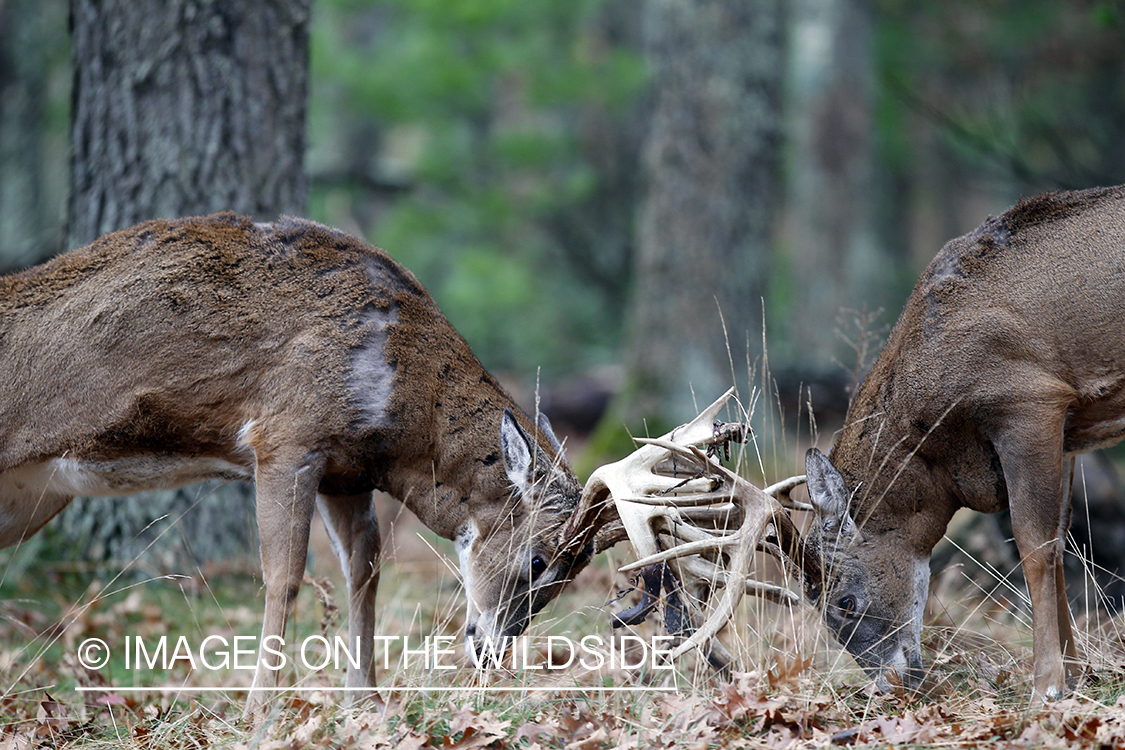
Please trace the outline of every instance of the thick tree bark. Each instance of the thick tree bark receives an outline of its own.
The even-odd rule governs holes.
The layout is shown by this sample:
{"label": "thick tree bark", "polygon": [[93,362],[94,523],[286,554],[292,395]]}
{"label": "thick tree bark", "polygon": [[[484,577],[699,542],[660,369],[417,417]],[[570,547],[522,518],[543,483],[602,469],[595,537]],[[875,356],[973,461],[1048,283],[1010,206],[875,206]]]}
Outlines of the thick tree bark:
{"label": "thick tree bark", "polygon": [[749,363],[760,355],[762,299],[770,266],[771,242],[776,205],[783,50],[783,3],[778,0],[648,0],[645,19],[646,50],[653,72],[655,108],[644,154],[647,193],[640,210],[634,289],[627,321],[627,383],[608,419],[640,427],[641,418],[674,423],[687,420],[737,379],[745,383]]}
{"label": "thick tree bark", "polygon": [[[305,211],[307,185],[303,169],[308,66],[309,0],[71,0],[74,80],[72,118],[72,191],[69,216],[70,247],[82,246],[102,234],[152,218],[200,214],[229,209],[264,220]],[[253,550],[253,499],[247,489],[205,486],[151,494],[125,500],[77,499],[63,515],[63,532],[83,541],[88,557],[119,562],[142,557],[146,567],[182,570],[236,552]]]}
{"label": "thick tree bark", "polygon": [[306,179],[303,170],[307,85],[309,0],[72,0],[74,80],[72,122],[72,190],[69,234],[72,246],[84,245],[104,233],[155,217],[170,217],[231,209],[268,220],[282,212],[299,213],[305,209]]}

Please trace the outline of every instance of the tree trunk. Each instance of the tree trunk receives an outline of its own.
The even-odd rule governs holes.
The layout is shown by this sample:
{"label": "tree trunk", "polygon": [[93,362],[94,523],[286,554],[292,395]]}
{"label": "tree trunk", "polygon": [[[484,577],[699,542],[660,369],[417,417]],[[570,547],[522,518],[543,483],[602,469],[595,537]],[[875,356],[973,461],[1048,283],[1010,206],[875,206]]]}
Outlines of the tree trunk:
{"label": "tree trunk", "polygon": [[[73,66],[72,163],[69,237],[71,248],[86,244],[100,235],[151,218],[201,214],[229,209],[267,221],[282,213],[303,214],[307,188],[303,168],[307,90],[309,0],[71,0]],[[63,533],[82,540],[89,557],[127,563],[141,556],[146,567],[183,569],[239,551],[253,550],[253,501],[248,489],[205,486],[170,492],[150,493],[126,500],[77,499],[63,515]]]}
{"label": "tree trunk", "polygon": [[873,172],[872,113],[874,90],[872,20],[865,0],[799,0],[794,7],[791,98],[793,145],[790,162],[791,190],[790,232],[793,299],[790,338],[794,349],[788,360],[803,371],[816,375],[834,369],[833,358],[850,366],[856,358],[836,335],[841,308],[861,309],[865,304],[872,312],[884,303],[894,266],[878,253],[873,227],[875,192]]}
{"label": "tree trunk", "polygon": [[626,377],[624,389],[606,418],[617,427],[623,422],[639,429],[646,419],[649,431],[687,420],[734,382],[745,382],[749,364],[760,356],[762,298],[768,276],[776,201],[783,53],[781,0],[649,0],[645,12],[645,43],[654,83],[655,108],[643,156],[647,191],[640,210],[633,294],[626,323]]}
{"label": "tree trunk", "polygon": [[282,212],[303,213],[307,189],[304,169],[309,0],[72,0],[74,83],[72,121],[72,193],[68,228],[72,248],[83,245],[103,234],[150,218],[189,215],[230,209],[268,220]]}

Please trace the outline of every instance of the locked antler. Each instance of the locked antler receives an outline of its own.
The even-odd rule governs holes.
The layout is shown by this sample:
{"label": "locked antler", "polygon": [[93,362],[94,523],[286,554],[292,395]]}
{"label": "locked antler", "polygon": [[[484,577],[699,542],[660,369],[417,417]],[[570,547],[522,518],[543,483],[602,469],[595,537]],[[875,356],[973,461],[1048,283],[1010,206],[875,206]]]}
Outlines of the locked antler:
{"label": "locked antler", "polygon": [[623,460],[598,468],[585,484],[584,499],[611,495],[621,524],[639,559],[620,569],[624,571],[644,569],[645,597],[640,606],[617,617],[617,624],[636,624],[654,607],[661,587],[669,592],[665,621],[670,631],[691,632],[679,625],[682,609],[667,575],[667,569],[696,600],[706,602],[717,587],[724,591],[702,624],[673,651],[673,658],[711,641],[710,653],[725,662],[725,651],[713,638],[729,619],[742,596],[753,593],[780,602],[799,602],[799,596],[786,588],[750,579],[750,568],[755,550],[761,549],[773,554],[784,563],[799,559],[800,540],[785,508],[809,509],[789,499],[790,491],[804,482],[804,476],[789,479],[762,490],[720,465],[700,448],[722,446],[732,441],[747,442],[749,426],[715,421],[733,393],[732,388],[691,422],[658,439],[636,439],[643,445]]}

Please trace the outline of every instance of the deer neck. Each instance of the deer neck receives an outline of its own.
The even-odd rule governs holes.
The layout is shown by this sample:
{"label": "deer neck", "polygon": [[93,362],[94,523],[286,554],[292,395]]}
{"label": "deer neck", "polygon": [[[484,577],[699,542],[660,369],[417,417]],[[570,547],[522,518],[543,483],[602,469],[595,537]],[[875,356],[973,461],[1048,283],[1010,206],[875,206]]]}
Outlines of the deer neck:
{"label": "deer neck", "polygon": [[435,533],[452,540],[468,520],[499,509],[476,507],[491,500],[476,488],[504,486],[508,483],[501,457],[499,439],[501,419],[505,406],[519,412],[512,400],[478,362],[467,344],[442,317],[429,314],[433,302],[427,298],[400,300],[397,324],[390,326],[385,355],[395,366],[394,386],[388,411],[396,427],[391,471],[382,472],[381,488],[398,498]]}
{"label": "deer neck", "polygon": [[[476,488],[507,483],[495,438],[492,445],[475,445],[457,431],[457,417],[439,406],[434,411],[428,436],[418,435],[423,440],[429,439],[428,449],[403,455],[395,470],[387,475],[386,490],[399,499],[430,529],[444,538],[453,539],[470,518],[478,518],[482,512]],[[498,435],[500,426],[497,419],[495,426]]]}
{"label": "deer neck", "polygon": [[953,514],[961,505],[959,492],[941,449],[944,444],[958,441],[942,418],[949,417],[936,402],[932,409],[918,408],[927,388],[916,382],[910,370],[895,365],[893,352],[901,347],[903,339],[892,334],[886,348],[857,392],[844,427],[837,437],[831,455],[832,462],[844,477],[846,485],[852,493],[852,516],[869,534],[904,533],[910,546],[928,553],[942,537]]}

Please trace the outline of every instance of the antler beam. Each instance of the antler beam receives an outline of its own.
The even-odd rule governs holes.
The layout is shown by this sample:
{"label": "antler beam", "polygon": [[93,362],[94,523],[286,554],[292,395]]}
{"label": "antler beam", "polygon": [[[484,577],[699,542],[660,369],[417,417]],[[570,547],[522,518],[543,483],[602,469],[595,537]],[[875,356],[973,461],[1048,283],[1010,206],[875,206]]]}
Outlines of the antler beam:
{"label": "antler beam", "polygon": [[720,422],[716,419],[733,394],[732,388],[692,421],[658,439],[636,439],[642,446],[621,461],[600,467],[587,481],[584,494],[594,497],[612,496],[622,530],[626,533],[639,559],[621,568],[622,572],[645,569],[646,593],[640,616],[653,606],[650,579],[660,586],[656,566],[668,565],[683,589],[700,601],[709,600],[711,592],[720,587],[724,591],[698,629],[676,647],[673,658],[707,643],[712,654],[725,652],[713,638],[731,617],[739,601],[745,594],[759,595],[776,602],[796,603],[801,597],[786,588],[753,580],[749,576],[754,553],[761,548],[787,563],[781,539],[792,549],[799,537],[785,508],[805,510],[809,507],[788,497],[791,491],[805,481],[804,475],[787,479],[762,490],[714,461],[699,448],[734,441],[745,442],[750,429],[744,424]]}

